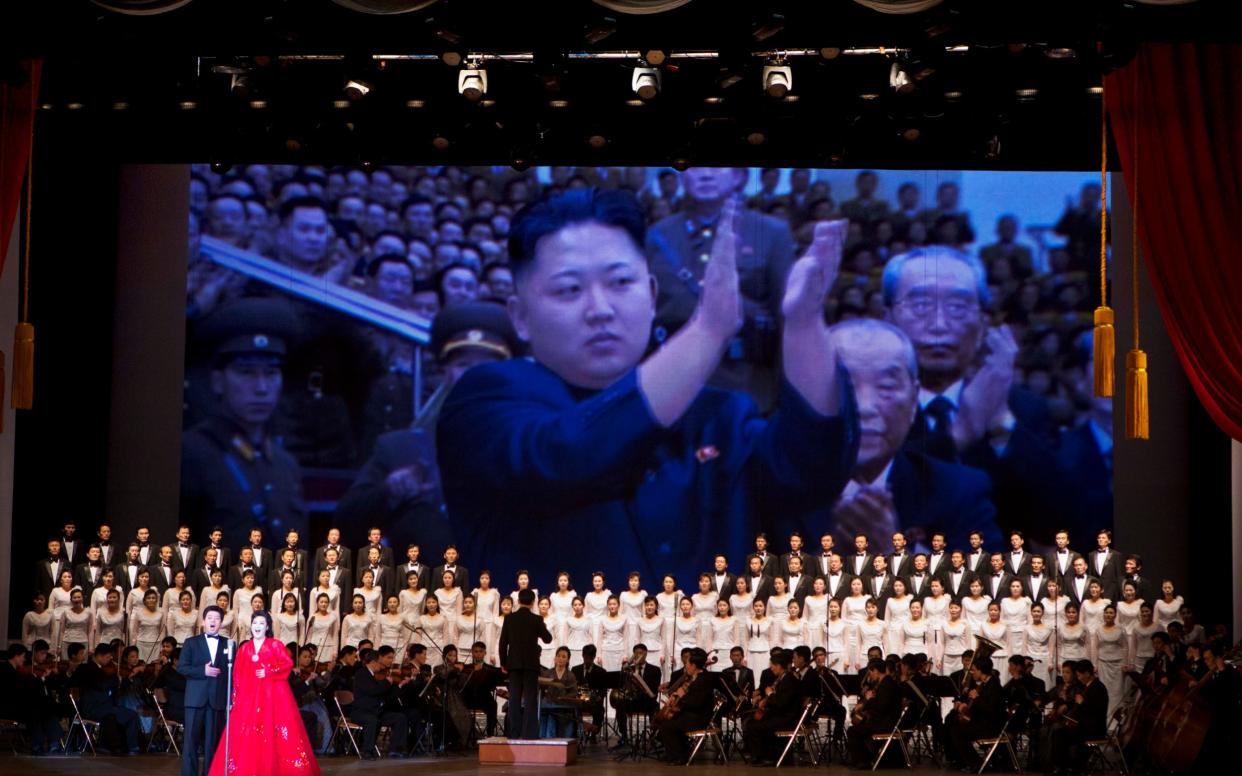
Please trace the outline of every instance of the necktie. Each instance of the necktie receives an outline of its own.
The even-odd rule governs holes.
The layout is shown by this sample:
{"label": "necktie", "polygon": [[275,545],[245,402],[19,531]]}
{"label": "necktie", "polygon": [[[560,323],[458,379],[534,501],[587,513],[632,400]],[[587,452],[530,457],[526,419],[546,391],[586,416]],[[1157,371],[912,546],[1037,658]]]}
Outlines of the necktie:
{"label": "necktie", "polygon": [[926,452],[934,457],[944,460],[956,460],[957,456],[956,445],[951,434],[951,426],[952,414],[955,408],[954,404],[948,399],[943,396],[937,396],[924,407],[924,412],[932,421],[929,432]]}

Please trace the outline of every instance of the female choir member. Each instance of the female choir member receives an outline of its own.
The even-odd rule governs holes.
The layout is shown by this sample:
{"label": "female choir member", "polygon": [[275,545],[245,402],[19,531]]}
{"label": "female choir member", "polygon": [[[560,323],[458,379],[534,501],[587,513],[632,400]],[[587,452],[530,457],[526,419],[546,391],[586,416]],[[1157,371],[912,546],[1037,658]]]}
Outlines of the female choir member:
{"label": "female choir member", "polygon": [[158,655],[161,641],[166,635],[166,617],[159,607],[159,592],[148,587],[142,600],[142,605],[129,615],[129,644],[138,647],[140,659],[149,662]]}
{"label": "female choir member", "polygon": [[[351,646],[356,648],[361,641],[368,639],[377,644],[378,640],[375,615],[368,610],[365,597],[360,593],[355,593],[351,599],[351,612],[342,619],[340,627],[341,641],[341,647]],[[429,664],[433,649],[428,647]]]}
{"label": "female choir member", "polygon": [[629,621],[620,614],[620,604],[618,596],[610,595],[607,604],[607,615],[596,622],[595,641],[602,666],[608,671],[619,671],[623,660],[629,655]]}
{"label": "female choir member", "polygon": [[[374,586],[374,574],[371,569],[364,569],[361,574],[361,585],[353,589],[353,595],[363,597],[364,607],[369,614],[378,617],[383,603],[383,591]],[[446,571],[446,575],[452,573]]]}
{"label": "female choir member", "polygon": [[1122,627],[1124,631],[1130,632],[1140,619],[1140,609],[1143,602],[1138,596],[1138,590],[1134,582],[1128,580],[1122,584],[1122,601],[1117,604],[1117,624]]}
{"label": "female choir member", "polygon": [[47,598],[41,593],[37,593],[32,600],[33,608],[24,615],[22,627],[22,643],[29,649],[33,648],[34,641],[42,639],[50,644],[56,643],[53,637],[53,613],[47,607]]}
{"label": "female choir member", "polygon": [[850,581],[850,593],[843,601],[842,616],[848,624],[856,626],[866,619],[866,603],[869,598],[864,591],[864,584],[861,578],[855,577]]}
{"label": "female choir member", "polygon": [[329,594],[320,592],[315,597],[315,610],[307,620],[306,631],[306,642],[316,648],[316,663],[327,663],[334,660],[340,648],[339,641],[339,630],[340,620],[332,609],[332,605]]}
{"label": "female choir member", "polygon": [[424,602],[427,596],[427,591],[421,588],[419,584],[419,572],[412,571],[407,573],[406,579],[407,587],[398,593],[399,609],[403,616],[413,613],[416,618],[422,612]]}
{"label": "female choir member", "polygon": [[605,577],[602,572],[597,571],[592,574],[591,581],[592,589],[584,597],[586,616],[597,621],[607,615],[608,600],[612,595],[611,591],[605,587]]}
{"label": "female choir member", "polygon": [[680,601],[685,597],[683,592],[677,588],[675,578],[670,574],[665,574],[662,579],[662,591],[656,595],[659,607],[659,612],[661,616],[669,620],[674,620],[678,614]]}
{"label": "female choir member", "polygon": [[[576,592],[572,589],[571,578],[567,572],[563,571],[557,573],[555,590],[549,597],[553,613],[561,623],[573,616],[573,601],[578,597]],[[573,654],[571,649],[571,659]]]}
{"label": "female choir member", "polygon": [[692,598],[683,597],[679,603],[680,613],[673,623],[673,648],[670,662],[682,653],[682,650],[696,648],[700,644],[701,622],[695,614]]}
{"label": "female choir member", "polygon": [[658,601],[655,596],[648,596],[644,604],[644,614],[636,624],[635,643],[643,643],[647,648],[647,662],[661,668],[661,682],[666,681],[669,670],[668,660],[670,635],[673,624],[659,614]]}
{"label": "female choir member", "polygon": [[866,618],[862,622],[855,626],[855,653],[853,662],[854,666],[861,666],[866,664],[868,650],[875,646],[884,651],[887,626],[884,620],[878,618],[878,604],[874,598],[868,598],[865,607]]}
{"label": "female choir member", "polygon": [[[991,656],[995,666],[1002,667],[1006,664],[1008,657],[1014,653],[1010,629],[1001,619],[1001,606],[999,602],[994,601],[989,604],[987,611],[987,619],[978,630],[978,634],[996,643],[1000,648],[995,650]],[[1001,670],[1001,683],[1006,684],[1009,678],[1007,670]]]}
{"label": "female choir member", "polygon": [[1095,667],[1098,678],[1107,690],[1109,700],[1108,711],[1109,719],[1124,699],[1124,676],[1123,667],[1128,657],[1128,638],[1123,628],[1116,623],[1117,615],[1116,606],[1110,603],[1104,607],[1101,624],[1090,635],[1090,659]]}
{"label": "female choir member", "polygon": [[376,647],[385,646],[392,647],[398,656],[404,655],[409,632],[405,626],[405,620],[400,611],[400,595],[393,595],[386,598],[383,614],[377,616],[376,623],[378,638],[375,643]]}
{"label": "female choir member", "polygon": [[115,585],[115,574],[113,570],[109,569],[105,569],[100,575],[100,585],[92,591],[90,598],[90,603],[89,607],[93,615],[96,615],[100,609],[106,607],[108,593],[115,589],[120,593],[120,589]]}
{"label": "female choir member", "polygon": [[553,637],[552,641],[546,644],[540,641],[541,653],[540,667],[546,668],[554,664],[556,650],[559,645],[555,635],[560,631],[560,621],[552,612],[550,599],[546,596],[538,598],[537,608],[539,616],[544,620],[545,626]]}
{"label": "female choir member", "polygon": [[283,571],[280,577],[280,588],[272,592],[269,612],[283,612],[285,596],[294,595],[299,613],[302,609],[301,590],[295,587],[295,574],[291,571]]}
{"label": "female choir member", "polygon": [[898,631],[890,631],[899,637],[893,641],[896,647],[895,652],[900,655],[913,654],[933,655],[931,647],[932,640],[930,636],[931,631],[929,623],[923,616],[923,604],[917,599],[910,603],[908,611],[909,615],[908,619],[903,623]]}
{"label": "female choir member", "polygon": [[475,615],[479,620],[480,626],[486,625],[489,627],[499,617],[499,604],[501,596],[499,590],[491,586],[491,575],[489,570],[483,569],[478,576],[478,585],[473,592],[475,600]]}
{"label": "female choir member", "polygon": [[271,624],[274,638],[282,644],[295,643],[301,646],[305,633],[304,623],[301,616],[299,597],[292,593],[286,593],[281,602],[281,609],[278,614],[273,615]]}
{"label": "female choir member", "polygon": [[1162,630],[1167,630],[1169,624],[1175,621],[1180,621],[1180,610],[1184,604],[1183,596],[1177,595],[1172,580],[1164,579],[1161,584],[1162,597],[1154,603],[1154,615],[1155,621]]}
{"label": "female choir member", "polygon": [[963,668],[963,655],[965,651],[974,647],[974,633],[970,625],[963,617],[963,608],[960,602],[951,601],[948,607],[948,620],[941,626],[937,650],[937,666],[939,675],[948,676]]}
{"label": "female choir member", "polygon": [[772,647],[776,646],[773,620],[767,616],[767,603],[761,599],[757,599],[752,602],[752,615],[745,627],[743,645],[747,655],[747,664],[761,670],[770,656]]}
{"label": "female choir member", "polygon": [[[1040,602],[1044,609],[1044,620],[1056,631],[1066,623],[1065,608],[1068,602],[1068,597],[1061,594],[1061,585],[1055,580],[1049,579],[1045,586],[1047,594]],[[1054,673],[1060,670],[1055,664],[1051,669]]]}
{"label": "female choir member", "polygon": [[1058,665],[1071,660],[1079,660],[1088,658],[1089,642],[1089,635],[1086,629],[1079,620],[1079,607],[1070,601],[1065,606],[1066,623],[1056,628],[1056,661]]}
{"label": "female choir member", "polygon": [[641,578],[639,572],[630,572],[627,579],[628,589],[618,596],[621,615],[634,624],[642,617],[644,604],[647,597],[646,591],[641,589]]}
{"label": "female choir member", "polygon": [[833,599],[828,602],[828,620],[825,627],[825,646],[827,654],[827,668],[840,673],[849,673],[853,667],[852,658],[854,650],[852,649],[853,627],[846,622],[841,615],[842,605],[840,601]]}
{"label": "female choir member", "polygon": [[1051,687],[1055,677],[1055,666],[1051,658],[1054,631],[1044,621],[1044,606],[1037,603],[1032,605],[1030,610],[1031,622],[1024,628],[1023,635],[1024,655],[1033,660],[1032,675],[1044,681],[1046,687]]}
{"label": "female choir member", "polygon": [[712,586],[712,576],[707,573],[701,573],[698,580],[699,590],[691,596],[695,615],[700,623],[707,623],[716,614],[716,603],[720,598]]}
{"label": "female choir member", "polygon": [[1031,622],[1031,599],[1024,594],[1022,584],[1018,579],[1012,579],[1009,586],[1009,595],[1000,600],[1001,619],[1009,629],[1009,641],[1011,648],[1011,654],[1024,654],[1023,647],[1026,628]]}
{"label": "female choir member", "polygon": [[180,645],[198,633],[200,620],[198,613],[194,606],[194,595],[189,589],[182,589],[179,598],[179,607],[167,613],[168,622],[166,627],[167,635],[174,637]]}
{"label": "female choir member", "polygon": [[[73,582],[73,571],[63,570],[59,573],[58,585],[50,591],[50,607],[55,617],[59,617],[62,612],[70,608],[72,601],[72,590],[77,589]],[[147,573],[147,584],[149,588],[149,573],[144,569],[139,575],[139,585],[141,586],[141,578],[143,573]],[[142,599],[141,594],[138,598],[139,605]]]}
{"label": "female choir member", "polygon": [[777,576],[772,581],[773,592],[767,600],[767,607],[768,615],[777,625],[788,617],[788,603],[794,598],[787,590],[787,582],[783,577]]}
{"label": "female choir member", "polygon": [[809,637],[808,645],[813,650],[818,647],[824,647],[824,630],[828,617],[828,609],[829,597],[826,592],[827,582],[821,577],[815,577],[812,583],[812,591],[803,601],[804,616],[807,626]]}
{"label": "female choir member", "polygon": [[220,593],[230,593],[229,587],[224,582],[224,570],[216,568],[211,571],[209,580],[210,584],[202,588],[199,595],[198,602],[200,611],[213,604]]}
{"label": "female choir member", "polygon": [[1087,585],[1087,598],[1081,603],[1079,615],[1084,626],[1090,633],[1096,630],[1103,624],[1103,614],[1105,607],[1112,603],[1110,599],[1104,598],[1102,594],[1103,588],[1099,581],[1093,579]]}
{"label": "female choir member", "polygon": [[963,616],[974,632],[978,633],[988,618],[988,609],[991,599],[983,593],[983,582],[977,578],[971,581],[968,587],[969,595],[962,599]]}
{"label": "female choir member", "polygon": [[754,596],[749,587],[749,580],[744,576],[739,576],[735,581],[735,587],[728,599],[732,612],[743,624],[749,621],[752,611]]}
{"label": "female choir member", "polygon": [[[171,587],[164,591],[162,603],[162,607],[164,611],[170,614],[178,609],[180,605],[180,594],[189,589],[187,575],[184,569],[179,569],[173,576],[173,582]],[[191,607],[193,610],[193,603]]]}
{"label": "female choir member", "polygon": [[734,616],[728,600],[717,600],[716,615],[710,620],[705,632],[706,637],[705,648],[710,654],[727,655],[732,648],[742,643],[742,626],[740,621]]}
{"label": "female choir member", "polygon": [[593,643],[594,621],[585,615],[585,604],[581,596],[575,596],[571,606],[571,615],[561,622],[561,632],[558,642],[569,648],[571,659],[571,665],[578,665],[582,663],[582,648],[588,644]]}
{"label": "female choir member", "polygon": [[127,633],[125,613],[121,606],[121,593],[119,589],[114,588],[109,590],[104,606],[98,610],[94,617],[93,627],[96,644],[103,643],[108,643],[114,640],[125,641]]}

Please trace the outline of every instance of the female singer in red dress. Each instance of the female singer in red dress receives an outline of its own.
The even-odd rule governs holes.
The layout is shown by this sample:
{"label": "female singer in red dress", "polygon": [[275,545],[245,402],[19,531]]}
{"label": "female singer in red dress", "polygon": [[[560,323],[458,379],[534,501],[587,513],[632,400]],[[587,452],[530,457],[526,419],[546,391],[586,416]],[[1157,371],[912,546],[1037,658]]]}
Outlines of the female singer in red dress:
{"label": "female singer in red dress", "polygon": [[291,774],[319,775],[320,771],[288,682],[293,663],[285,646],[272,637],[271,615],[266,611],[256,611],[250,623],[251,640],[240,645],[233,669],[232,713],[226,734],[228,743],[227,772],[225,766],[225,740],[219,742],[209,776],[285,776]]}

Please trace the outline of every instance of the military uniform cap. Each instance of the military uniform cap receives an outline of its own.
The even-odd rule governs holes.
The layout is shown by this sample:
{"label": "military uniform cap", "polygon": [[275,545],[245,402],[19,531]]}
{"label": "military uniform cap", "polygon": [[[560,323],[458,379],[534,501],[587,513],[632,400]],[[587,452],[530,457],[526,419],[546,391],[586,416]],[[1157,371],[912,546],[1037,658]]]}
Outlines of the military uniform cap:
{"label": "military uniform cap", "polygon": [[445,361],[456,351],[466,348],[478,348],[490,351],[505,359],[513,357],[519,349],[519,341],[505,308],[498,303],[478,301],[458,304],[441,311],[433,320],[431,332],[431,348],[439,361]]}
{"label": "military uniform cap", "polygon": [[218,361],[239,355],[267,355],[283,360],[287,353],[289,343],[300,327],[288,301],[275,298],[249,297],[230,303],[211,314],[204,322],[200,336],[210,344],[214,358]]}

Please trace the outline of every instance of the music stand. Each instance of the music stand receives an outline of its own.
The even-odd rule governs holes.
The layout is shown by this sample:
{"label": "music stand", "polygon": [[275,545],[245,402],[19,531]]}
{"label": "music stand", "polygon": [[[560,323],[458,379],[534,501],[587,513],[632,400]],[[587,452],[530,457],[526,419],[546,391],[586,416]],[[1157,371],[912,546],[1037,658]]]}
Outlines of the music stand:
{"label": "music stand", "polygon": [[842,689],[845,696],[860,696],[862,693],[862,675],[858,674],[835,674],[837,680]]}
{"label": "music stand", "polygon": [[603,721],[604,725],[604,743],[606,748],[608,739],[608,730],[609,726],[619,739],[623,736],[623,731],[619,730],[615,722],[615,716],[610,723],[607,711],[610,704],[612,691],[622,689],[625,685],[625,674],[620,671],[592,671],[587,679],[588,687],[601,693],[601,702],[604,707]]}

